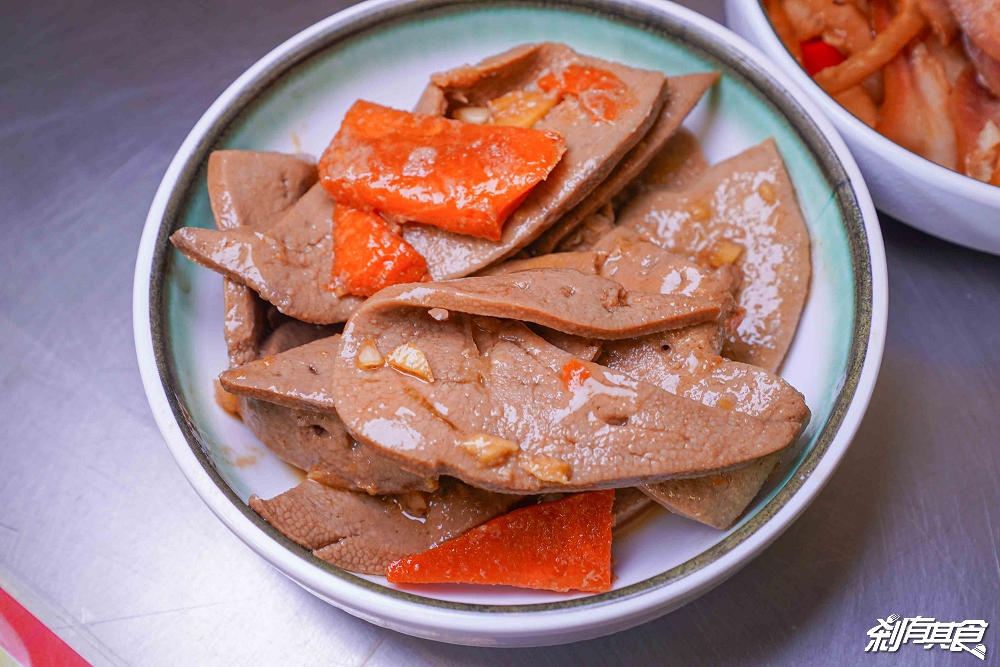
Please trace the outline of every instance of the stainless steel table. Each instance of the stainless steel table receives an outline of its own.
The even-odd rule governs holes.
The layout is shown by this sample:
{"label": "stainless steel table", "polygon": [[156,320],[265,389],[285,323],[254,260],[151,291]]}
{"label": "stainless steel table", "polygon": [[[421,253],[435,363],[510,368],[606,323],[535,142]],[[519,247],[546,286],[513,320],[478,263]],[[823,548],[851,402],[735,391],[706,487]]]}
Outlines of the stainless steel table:
{"label": "stainless steel table", "polygon": [[[383,631],[327,606],[279,575],[232,536],[198,499],[173,463],[155,426],[140,386],[132,341],[131,286],[134,257],[146,211],[167,163],[192,125],[223,88],[269,48],[348,2],[210,0],[204,3],[139,0],[6,2],[0,11],[0,507],[0,583],[94,664],[163,665],[538,665],[921,664],[979,664],[970,656],[906,647],[896,654],[863,655],[867,629],[891,613],[1000,622],[1000,259],[951,246],[884,218],[891,296],[890,327],[884,365],[867,418],[836,476],[804,516],[757,560],[718,589],[676,613],[623,634],[567,647],[503,651],[444,646]],[[689,4],[721,20],[721,2],[689,0]],[[986,632],[989,662],[1000,655],[998,627]]]}

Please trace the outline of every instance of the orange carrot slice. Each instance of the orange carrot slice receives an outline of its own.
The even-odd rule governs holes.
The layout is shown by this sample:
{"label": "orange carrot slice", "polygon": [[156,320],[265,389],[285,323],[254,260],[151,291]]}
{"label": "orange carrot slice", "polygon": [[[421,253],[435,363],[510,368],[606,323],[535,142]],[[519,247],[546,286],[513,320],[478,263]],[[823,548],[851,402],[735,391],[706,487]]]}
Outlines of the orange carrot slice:
{"label": "orange carrot slice", "polygon": [[401,283],[418,282],[425,279],[427,275],[426,260],[409,244],[391,229],[385,221],[376,214],[349,208],[339,204],[334,209],[334,255],[332,288],[345,294],[369,296],[388,286]]}
{"label": "orange carrot slice", "polygon": [[537,81],[538,87],[544,91],[576,96],[583,107],[595,121],[613,121],[633,99],[627,85],[613,73],[602,69],[575,65],[570,65],[560,72],[549,73]]}
{"label": "orange carrot slice", "polygon": [[524,588],[559,591],[605,592],[611,589],[612,506],[614,501],[614,490],[571,494],[561,500],[525,507],[496,518],[461,536],[427,551],[395,561],[387,569],[387,579],[394,583],[456,583],[508,585]]}
{"label": "orange carrot slice", "polygon": [[376,210],[401,222],[410,221],[433,225],[449,231],[499,241],[504,222],[538,183],[546,178],[565,152],[564,138],[553,132],[516,127],[469,124],[446,118],[400,111],[359,100],[349,110],[341,127],[319,162],[320,181],[338,204],[365,210]]}

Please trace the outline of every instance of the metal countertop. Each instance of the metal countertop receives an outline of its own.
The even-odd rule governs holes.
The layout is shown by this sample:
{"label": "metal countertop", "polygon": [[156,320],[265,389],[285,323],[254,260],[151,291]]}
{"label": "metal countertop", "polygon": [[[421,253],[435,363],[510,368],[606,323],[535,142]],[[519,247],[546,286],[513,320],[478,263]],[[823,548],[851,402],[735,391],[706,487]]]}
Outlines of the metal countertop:
{"label": "metal countertop", "polygon": [[[375,628],[312,597],[249,551],[215,518],[185,481],[160,438],[141,388],[132,340],[131,290],[134,261],[145,213],[167,164],[195,121],[222,90],[256,59],[291,35],[349,3],[212,0],[204,3],[139,0],[6,2],[0,8],[0,277],[0,583],[95,665],[514,665],[951,664],[978,664],[972,656],[906,647],[896,654],[864,656],[865,632],[887,614],[1000,622],[1000,259],[947,244],[883,218],[890,282],[889,336],[882,371],[867,417],[837,474],[803,517],[757,560],[709,594],[671,615],[619,635],[568,646],[504,651],[440,645]],[[991,626],[986,635],[990,663],[1000,653],[1000,630]],[[721,1],[684,3],[721,20]]]}

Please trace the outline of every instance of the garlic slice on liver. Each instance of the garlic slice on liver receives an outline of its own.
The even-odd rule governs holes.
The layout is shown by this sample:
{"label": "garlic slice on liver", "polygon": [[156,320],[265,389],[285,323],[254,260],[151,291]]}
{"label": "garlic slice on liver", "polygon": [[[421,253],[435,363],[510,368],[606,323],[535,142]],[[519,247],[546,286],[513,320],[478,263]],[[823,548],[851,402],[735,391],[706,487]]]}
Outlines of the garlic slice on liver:
{"label": "garlic slice on liver", "polygon": [[388,355],[387,360],[389,366],[407,374],[415,376],[428,382],[433,382],[434,378],[427,359],[422,351],[412,343],[406,343],[399,346]]}
{"label": "garlic slice on liver", "polygon": [[491,466],[501,463],[511,455],[516,454],[520,449],[518,444],[509,440],[488,434],[482,433],[464,441],[460,445],[464,450],[476,457],[480,464]]}

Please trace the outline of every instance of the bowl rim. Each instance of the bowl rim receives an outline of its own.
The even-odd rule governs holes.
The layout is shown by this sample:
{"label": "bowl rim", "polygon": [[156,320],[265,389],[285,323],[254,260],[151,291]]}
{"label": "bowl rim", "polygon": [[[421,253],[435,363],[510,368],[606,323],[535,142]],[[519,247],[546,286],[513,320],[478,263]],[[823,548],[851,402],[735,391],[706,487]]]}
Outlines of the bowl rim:
{"label": "bowl rim", "polygon": [[[523,605],[480,605],[440,600],[382,586],[324,563],[271,528],[232,492],[207,460],[197,432],[176,395],[166,353],[170,341],[163,325],[163,280],[171,256],[168,237],[188,200],[190,186],[212,147],[256,97],[295,66],[336,43],[394,20],[407,20],[418,13],[460,11],[487,5],[483,0],[369,0],[317,22],[270,51],[227,88],[197,122],[171,161],[150,207],[139,246],[133,289],[133,323],[138,361],[146,395],[163,438],[185,476],[213,512],[247,545],[287,576],[320,597],[362,618],[395,629],[448,640],[453,633],[505,638],[563,632],[587,625],[609,626],[642,616],[694,598],[743,566],[789,526],[823,487],[851,442],[869,402],[881,362],[885,336],[888,302],[885,256],[877,216],[862,175],[838,133],[804,92],[782,72],[769,71],[767,56],[724,27],[688,9],[662,0],[566,0],[510,2],[506,6],[547,7],[599,15],[684,41],[774,105],[799,132],[829,180],[845,220],[855,277],[855,320],[846,376],[829,420],[795,476],[746,524],[694,559],[654,577],[610,593],[550,603]],[[474,630],[467,625],[470,615],[478,619]],[[530,612],[531,628],[521,625]]]}
{"label": "bowl rim", "polygon": [[[840,132],[847,134],[852,143],[868,146],[871,151],[914,178],[935,183],[935,187],[953,192],[962,197],[1000,209],[1000,187],[980,181],[965,174],[940,165],[894,142],[867,125],[848,111],[816,83],[795,60],[775,31],[761,0],[736,0],[736,4],[748,6],[750,12],[743,15],[750,21],[750,29],[768,43],[763,48],[765,53],[810,94],[832,120]],[[732,0],[726,3],[732,5]]]}

